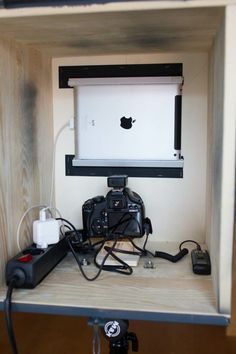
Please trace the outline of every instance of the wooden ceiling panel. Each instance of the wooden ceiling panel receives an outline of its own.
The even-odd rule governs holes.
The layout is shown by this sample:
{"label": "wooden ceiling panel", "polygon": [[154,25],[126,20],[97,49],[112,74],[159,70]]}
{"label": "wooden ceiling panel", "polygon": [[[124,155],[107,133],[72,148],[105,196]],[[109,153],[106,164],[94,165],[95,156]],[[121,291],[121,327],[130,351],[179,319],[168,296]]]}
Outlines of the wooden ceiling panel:
{"label": "wooden ceiling panel", "polygon": [[143,52],[190,51],[204,51],[209,49],[222,17],[223,13],[223,8],[199,8],[193,9],[114,12],[81,14],[38,16],[31,17],[5,18],[0,19],[0,31],[2,36],[11,38],[43,51],[55,57],[77,55],[90,55]]}

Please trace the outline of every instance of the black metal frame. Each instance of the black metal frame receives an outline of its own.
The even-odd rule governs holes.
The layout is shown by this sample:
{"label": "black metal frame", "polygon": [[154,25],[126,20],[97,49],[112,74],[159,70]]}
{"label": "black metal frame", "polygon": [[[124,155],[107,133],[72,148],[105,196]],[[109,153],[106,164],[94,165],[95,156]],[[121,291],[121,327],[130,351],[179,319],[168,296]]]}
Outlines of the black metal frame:
{"label": "black metal frame", "polygon": [[126,77],[143,77],[158,76],[162,77],[175,76],[183,76],[183,67],[182,63],[166,63],[161,64],[138,64],[116,65],[100,65],[78,66],[60,66],[58,70],[59,80],[59,88],[70,88],[68,85],[68,80],[71,78],[93,78]]}
{"label": "black metal frame", "polygon": [[103,166],[99,167],[93,166],[88,166],[80,167],[72,165],[72,161],[75,155],[65,155],[65,172],[66,176],[103,176],[107,177],[113,175],[117,175],[124,174],[130,177],[140,177],[163,178],[183,178],[183,168],[171,168],[149,167],[121,167]]}

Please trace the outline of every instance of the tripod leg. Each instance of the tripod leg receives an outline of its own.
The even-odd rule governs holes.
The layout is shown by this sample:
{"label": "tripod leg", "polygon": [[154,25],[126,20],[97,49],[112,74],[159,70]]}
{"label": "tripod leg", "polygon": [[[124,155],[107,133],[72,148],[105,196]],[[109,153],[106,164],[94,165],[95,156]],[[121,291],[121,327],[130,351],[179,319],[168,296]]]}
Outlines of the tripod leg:
{"label": "tripod leg", "polygon": [[93,354],[101,354],[101,345],[100,332],[99,325],[98,321],[94,321],[93,328]]}

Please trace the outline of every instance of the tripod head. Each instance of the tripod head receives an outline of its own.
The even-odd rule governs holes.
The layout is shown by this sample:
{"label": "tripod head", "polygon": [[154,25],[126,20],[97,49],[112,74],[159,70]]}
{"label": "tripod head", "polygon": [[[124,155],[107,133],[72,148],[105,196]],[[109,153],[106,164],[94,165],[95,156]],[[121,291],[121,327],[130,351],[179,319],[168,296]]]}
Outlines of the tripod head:
{"label": "tripod head", "polygon": [[138,352],[138,340],[135,333],[131,332],[127,332],[129,324],[130,323],[126,320],[107,320],[103,328],[104,335],[105,337],[110,343],[109,348],[110,346],[110,354],[128,354],[129,346],[129,340],[131,343],[133,352]]}

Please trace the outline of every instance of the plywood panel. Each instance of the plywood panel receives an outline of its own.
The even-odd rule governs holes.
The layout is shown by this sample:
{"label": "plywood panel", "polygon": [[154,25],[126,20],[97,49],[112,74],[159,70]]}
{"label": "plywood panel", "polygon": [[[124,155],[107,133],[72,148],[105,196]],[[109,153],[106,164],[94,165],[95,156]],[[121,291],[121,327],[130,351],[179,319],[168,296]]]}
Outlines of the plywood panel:
{"label": "plywood panel", "polygon": [[20,41],[30,46],[36,47],[41,50],[55,57],[82,55],[101,55],[115,53],[130,53],[184,51],[207,51],[210,47],[215,33],[218,27],[222,14],[222,8],[201,8],[199,9],[163,10],[159,11],[155,10],[149,11],[130,11],[106,12],[62,15],[38,16],[36,21],[35,16],[27,17],[0,18],[0,30],[3,35]]}
{"label": "plywood panel", "polygon": [[219,288],[219,247],[220,243],[221,201],[222,160],[222,139],[224,92],[224,57],[225,23],[223,22],[215,38],[211,53],[210,54],[210,64],[209,107],[208,132],[208,182],[207,180],[208,209],[206,222],[207,224],[207,242],[208,242],[211,254],[213,279],[214,279],[214,286],[215,294],[218,294]]}
{"label": "plywood panel", "polygon": [[[100,310],[140,311],[147,312],[142,318],[151,318],[147,314],[159,313],[172,314],[184,314],[212,316],[218,316],[217,308],[210,276],[199,276],[192,273],[191,258],[189,255],[176,264],[171,263],[165,260],[158,259],[154,260],[155,269],[147,269],[143,267],[145,259],[141,260],[139,265],[131,276],[126,276],[107,272],[103,272],[97,281],[89,282],[83,278],[73,257],[70,253],[35,289],[29,290],[15,290],[13,301],[22,304],[27,304],[49,306],[68,307],[68,312],[71,307],[80,309],[83,308],[91,310]],[[178,245],[174,243],[150,243],[149,248],[163,250],[175,255]],[[90,278],[98,271],[90,264],[85,270]],[[4,289],[1,289],[0,295],[4,295]]]}
{"label": "plywood panel", "polygon": [[232,275],[231,271],[232,267],[232,253],[234,218],[235,190],[235,157],[236,135],[236,102],[235,98],[236,84],[236,75],[235,60],[236,56],[235,37],[236,25],[235,21],[236,17],[236,5],[227,7],[226,12],[225,45],[225,69],[224,92],[224,109],[223,136],[222,159],[222,201],[221,205],[220,250],[219,256],[220,266],[219,276],[220,280],[220,292],[219,296],[220,302],[219,308],[223,313],[228,308],[231,301],[231,289]]}
{"label": "plywood panel", "polygon": [[220,312],[229,313],[231,302],[231,280],[232,258],[232,247],[234,216],[235,180],[235,132],[236,110],[235,91],[236,73],[234,64],[236,55],[234,41],[236,10],[236,6],[229,6],[226,10],[226,18],[216,36],[212,52],[211,63],[211,75],[210,100],[211,108],[209,117],[210,117],[208,128],[209,148],[208,163],[209,173],[208,177],[209,211],[208,216],[209,244],[211,252],[213,275],[215,287],[215,291],[218,295],[219,309]]}
{"label": "plywood panel", "polygon": [[[0,142],[1,163],[0,176],[0,257],[1,270],[0,277],[0,283],[3,282],[4,267],[7,259],[16,253],[16,230],[19,219],[25,210],[32,205],[47,201],[50,175],[49,164],[51,160],[52,143],[52,130],[50,97],[51,97],[50,63],[49,59],[43,57],[40,53],[13,42],[0,39],[0,133],[1,137]],[[31,231],[31,224],[28,219],[22,231],[29,235]]]}
{"label": "plywood panel", "polygon": [[[158,353],[167,354],[173,353],[178,354],[209,354],[234,354],[236,350],[236,341],[235,337],[227,337],[225,327],[200,325],[180,324],[158,323],[143,321],[130,321],[129,329],[137,334],[139,341],[139,354],[154,354]],[[55,351],[58,354],[79,353],[90,354],[92,351],[92,329],[87,324],[88,318],[34,314],[30,314],[14,313],[13,316],[17,342],[20,352],[27,354],[32,354],[32,346],[34,349],[34,354],[50,354]],[[10,354],[11,352],[7,336],[3,313],[0,312],[0,334],[1,332],[0,347],[1,351],[5,354]],[[108,343],[104,341],[102,336],[102,353],[109,353]],[[229,328],[232,330],[235,326],[236,307],[233,306],[232,326]],[[34,345],[37,340],[37,346]]]}

